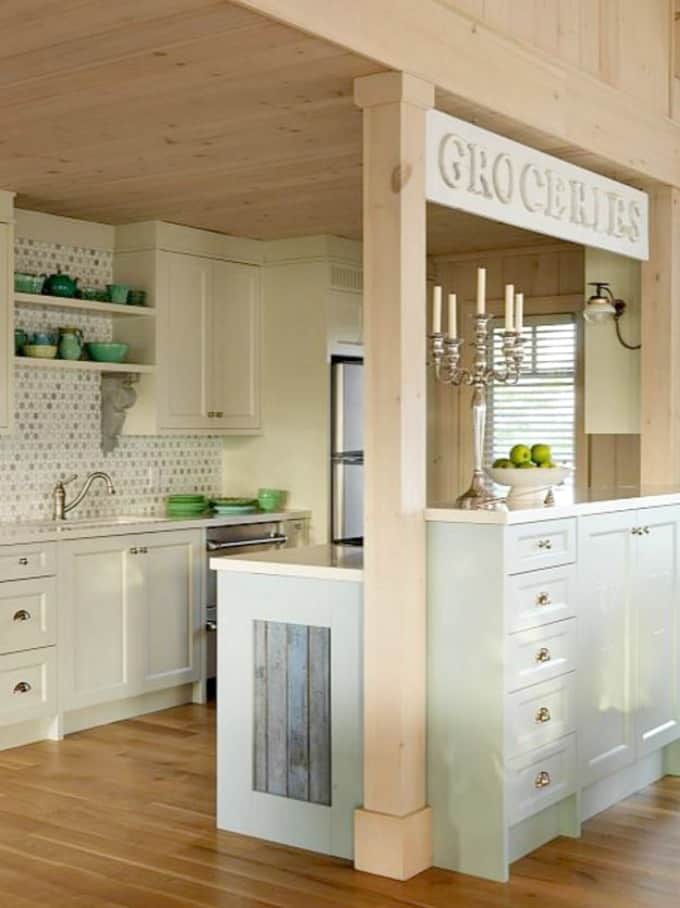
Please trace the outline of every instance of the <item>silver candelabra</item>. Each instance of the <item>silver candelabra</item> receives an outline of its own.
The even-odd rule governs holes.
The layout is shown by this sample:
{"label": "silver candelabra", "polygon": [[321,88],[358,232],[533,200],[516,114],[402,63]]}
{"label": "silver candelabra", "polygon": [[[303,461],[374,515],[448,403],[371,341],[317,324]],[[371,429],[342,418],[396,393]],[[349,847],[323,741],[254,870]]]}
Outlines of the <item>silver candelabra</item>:
{"label": "silver candelabra", "polygon": [[488,492],[483,467],[484,443],[486,424],[486,399],[487,389],[492,383],[513,384],[518,383],[523,357],[523,341],[520,331],[504,330],[502,337],[502,350],[505,366],[501,371],[489,366],[489,332],[493,315],[484,313],[475,315],[474,359],[472,369],[461,368],[460,364],[464,340],[459,337],[449,337],[440,332],[430,334],[431,360],[436,380],[441,383],[455,386],[466,385],[472,387],[473,459],[473,474],[470,486],[456,501],[456,506],[462,509],[488,508],[497,500]]}

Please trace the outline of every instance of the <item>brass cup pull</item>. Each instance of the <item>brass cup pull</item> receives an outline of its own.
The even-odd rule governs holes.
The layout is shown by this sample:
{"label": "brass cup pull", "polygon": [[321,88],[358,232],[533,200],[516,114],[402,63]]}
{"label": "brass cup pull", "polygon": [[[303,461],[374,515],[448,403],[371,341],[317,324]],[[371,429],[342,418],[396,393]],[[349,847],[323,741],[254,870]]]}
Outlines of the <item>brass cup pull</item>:
{"label": "brass cup pull", "polygon": [[207,415],[209,419],[210,418],[215,418],[216,414],[215,411],[208,411]]}
{"label": "brass cup pull", "polygon": [[25,681],[21,681],[14,686],[13,693],[18,694],[28,693],[33,689],[30,683]]}
{"label": "brass cup pull", "polygon": [[544,550],[548,550],[552,549],[552,541],[549,539],[540,539],[538,542],[538,548]]}
{"label": "brass cup pull", "polygon": [[535,721],[540,724],[543,724],[551,721],[551,714],[549,708],[545,707],[541,707],[536,713],[535,717]]}
{"label": "brass cup pull", "polygon": [[139,554],[148,554],[148,548],[146,547],[140,547],[139,550]]}
{"label": "brass cup pull", "polygon": [[536,604],[540,606],[544,606],[552,604],[551,598],[549,594],[545,592],[540,592],[536,598]]}
{"label": "brass cup pull", "polygon": [[25,557],[22,557],[18,559],[18,564],[21,566],[27,566],[29,563],[29,559]]}
{"label": "brass cup pull", "polygon": [[223,411],[216,411],[215,413],[215,417],[218,418],[223,418],[224,414]]}
{"label": "brass cup pull", "polygon": [[540,771],[535,779],[534,783],[535,789],[542,789],[550,786],[552,781],[549,772],[545,771]]}
{"label": "brass cup pull", "polygon": [[22,622],[26,621],[31,620],[32,616],[30,612],[25,609],[21,609],[14,613],[13,618],[13,622]]}
{"label": "brass cup pull", "polygon": [[535,661],[538,663],[545,663],[551,661],[551,655],[550,650],[546,647],[541,647],[537,652],[535,656]]}
{"label": "brass cup pull", "polygon": [[129,549],[131,555],[135,555],[139,554],[139,550],[137,547],[133,547]]}

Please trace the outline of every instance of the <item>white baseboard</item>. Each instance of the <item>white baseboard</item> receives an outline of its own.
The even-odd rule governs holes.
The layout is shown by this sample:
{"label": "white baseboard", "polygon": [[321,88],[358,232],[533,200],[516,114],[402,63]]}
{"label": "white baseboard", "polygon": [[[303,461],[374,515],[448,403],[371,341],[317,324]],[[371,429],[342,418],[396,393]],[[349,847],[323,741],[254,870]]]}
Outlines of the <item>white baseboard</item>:
{"label": "white baseboard", "polygon": [[643,759],[584,789],[581,794],[581,818],[583,822],[661,778],[664,774],[664,768],[663,749]]}
{"label": "white baseboard", "polygon": [[194,694],[193,685],[187,684],[181,686],[83,709],[64,714],[63,719],[63,733],[66,735],[86,729],[132,718],[153,712],[192,702]]}

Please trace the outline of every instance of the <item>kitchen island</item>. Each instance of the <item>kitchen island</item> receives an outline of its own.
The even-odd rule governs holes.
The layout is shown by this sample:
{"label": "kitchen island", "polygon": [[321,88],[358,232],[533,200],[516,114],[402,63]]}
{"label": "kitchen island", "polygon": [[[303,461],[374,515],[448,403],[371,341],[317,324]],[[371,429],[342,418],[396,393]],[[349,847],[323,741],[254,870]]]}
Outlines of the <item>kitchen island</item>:
{"label": "kitchen island", "polygon": [[627,488],[615,494],[588,491],[558,494],[556,506],[502,511],[463,511],[448,507],[426,510],[428,555],[428,797],[433,813],[434,865],[496,880],[508,880],[510,863],[557,835],[579,836],[582,822],[666,774],[680,774],[680,500],[677,488]]}
{"label": "kitchen island", "polygon": [[218,698],[217,827],[347,858],[353,857],[353,813],[362,804],[362,551],[358,547],[322,545],[228,557],[211,557],[210,567],[218,573]]}

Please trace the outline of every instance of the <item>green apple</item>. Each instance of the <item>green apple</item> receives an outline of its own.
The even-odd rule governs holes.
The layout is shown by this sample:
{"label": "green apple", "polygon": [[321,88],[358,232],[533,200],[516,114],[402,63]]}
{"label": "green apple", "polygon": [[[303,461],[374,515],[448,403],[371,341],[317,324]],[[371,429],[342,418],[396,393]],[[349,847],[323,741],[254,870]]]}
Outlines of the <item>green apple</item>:
{"label": "green apple", "polygon": [[515,466],[520,466],[530,461],[531,461],[531,450],[528,446],[521,444],[517,444],[510,450],[510,459]]}
{"label": "green apple", "polygon": [[539,468],[546,469],[555,469],[556,465],[551,461],[546,461],[548,462],[543,462],[539,464],[538,463]]}
{"label": "green apple", "polygon": [[533,462],[529,460],[518,464],[517,467],[519,469],[535,469],[538,467]]}
{"label": "green apple", "polygon": [[493,462],[493,467],[497,469],[514,469],[515,465],[507,458],[499,458]]}
{"label": "green apple", "polygon": [[550,445],[544,444],[534,444],[531,449],[531,458],[534,463],[540,466],[546,463],[550,463],[552,458],[552,454]]}

